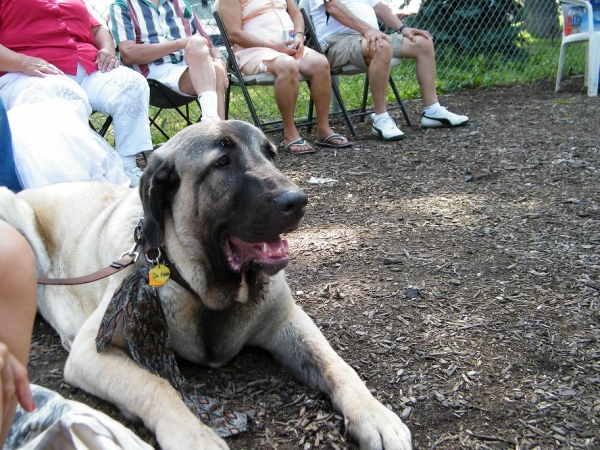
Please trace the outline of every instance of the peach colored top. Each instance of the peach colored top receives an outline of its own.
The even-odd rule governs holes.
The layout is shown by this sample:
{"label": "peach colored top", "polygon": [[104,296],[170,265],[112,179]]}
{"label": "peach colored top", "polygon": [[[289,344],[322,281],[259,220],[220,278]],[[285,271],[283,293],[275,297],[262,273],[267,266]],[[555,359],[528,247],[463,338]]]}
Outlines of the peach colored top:
{"label": "peach colored top", "polygon": [[[242,11],[242,29],[247,32],[266,40],[283,42],[282,31],[284,27],[293,28],[293,23],[287,11],[287,5],[285,0],[240,0]],[[243,75],[247,75],[268,72],[263,62],[275,59],[284,54],[269,48],[259,47],[244,48],[234,44],[233,49],[237,59]],[[307,55],[311,50],[305,47],[303,57]]]}

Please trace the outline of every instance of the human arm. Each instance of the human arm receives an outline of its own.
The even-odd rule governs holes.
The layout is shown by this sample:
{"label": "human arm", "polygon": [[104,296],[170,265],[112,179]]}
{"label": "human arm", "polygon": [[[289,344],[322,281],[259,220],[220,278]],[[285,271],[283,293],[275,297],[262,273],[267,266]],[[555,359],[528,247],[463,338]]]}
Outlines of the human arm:
{"label": "human arm", "polygon": [[45,77],[46,74],[63,74],[63,72],[55,66],[40,58],[27,56],[14,51],[0,44],[0,71],[7,72],[21,72],[27,75],[32,76]]}
{"label": "human arm", "polygon": [[165,42],[149,44],[139,44],[131,40],[121,41],[118,46],[122,61],[128,65],[136,65],[147,64],[160,59],[167,55],[178,52],[184,49],[191,38],[191,36]]}
{"label": "human arm", "polygon": [[293,48],[296,49],[297,55],[302,55],[304,46],[305,36],[305,26],[303,17],[301,12],[297,5],[296,0],[286,0],[287,7],[287,11],[294,25],[294,30],[295,32]]}
{"label": "human arm", "polygon": [[274,42],[260,37],[244,31],[242,28],[242,12],[241,5],[239,0],[219,0],[219,12],[231,42],[244,48],[259,47],[267,47],[286,54],[293,55],[296,53],[296,49],[290,49],[282,41]]}
{"label": "human arm", "polygon": [[386,3],[380,2],[374,8],[376,14],[378,19],[379,20],[388,27],[399,32],[406,38],[416,42],[416,35],[421,35],[428,39],[432,39],[432,37],[428,31],[414,28],[405,25]]}
{"label": "human arm", "polygon": [[94,45],[98,50],[96,61],[99,70],[103,72],[109,71],[119,66],[119,62],[116,56],[114,41],[108,30],[102,26],[94,26],[92,29],[92,33],[94,37]]}
{"label": "human arm", "polygon": [[367,22],[358,17],[354,14],[345,6],[341,0],[332,0],[324,4],[324,6],[328,14],[343,25],[354,30],[363,35],[369,44],[374,50],[383,44],[383,40],[391,41],[387,35]]}

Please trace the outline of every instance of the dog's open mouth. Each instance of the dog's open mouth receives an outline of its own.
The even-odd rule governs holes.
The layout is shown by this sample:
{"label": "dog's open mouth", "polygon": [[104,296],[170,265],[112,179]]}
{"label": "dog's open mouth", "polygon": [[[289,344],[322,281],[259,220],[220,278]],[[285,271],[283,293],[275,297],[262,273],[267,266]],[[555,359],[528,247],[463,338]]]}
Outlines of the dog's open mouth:
{"label": "dog's open mouth", "polygon": [[225,240],[225,250],[228,263],[231,270],[237,273],[246,271],[252,268],[260,270],[269,275],[273,275],[286,266],[289,262],[288,249],[288,243],[285,239],[281,239],[279,236],[271,240],[259,242],[246,242],[232,235]]}

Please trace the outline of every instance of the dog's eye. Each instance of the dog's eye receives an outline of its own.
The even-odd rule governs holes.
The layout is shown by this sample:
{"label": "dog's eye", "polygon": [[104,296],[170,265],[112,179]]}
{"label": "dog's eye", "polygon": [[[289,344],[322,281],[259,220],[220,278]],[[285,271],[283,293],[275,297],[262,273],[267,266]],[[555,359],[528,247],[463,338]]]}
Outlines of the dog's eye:
{"label": "dog's eye", "polygon": [[228,156],[224,155],[218,159],[214,165],[216,167],[222,167],[227,166],[230,162]]}

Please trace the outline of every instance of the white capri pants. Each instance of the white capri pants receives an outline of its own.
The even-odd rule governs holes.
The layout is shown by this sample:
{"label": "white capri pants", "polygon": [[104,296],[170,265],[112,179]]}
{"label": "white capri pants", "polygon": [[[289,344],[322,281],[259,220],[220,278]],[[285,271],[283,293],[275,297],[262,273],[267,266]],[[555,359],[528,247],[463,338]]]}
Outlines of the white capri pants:
{"label": "white capri pants", "polygon": [[44,77],[28,76],[21,73],[8,73],[0,77],[0,96],[3,100],[7,110],[11,109],[19,99],[19,94],[29,89],[37,90],[50,97],[70,100],[83,99],[88,109],[88,116],[94,111],[111,115],[113,119],[115,149],[121,157],[129,156],[152,149],[152,145],[148,115],[149,103],[149,88],[146,79],[140,74],[129,68],[121,66],[107,72],[95,71],[89,75],[79,63],[77,76],[63,75],[48,75]]}

